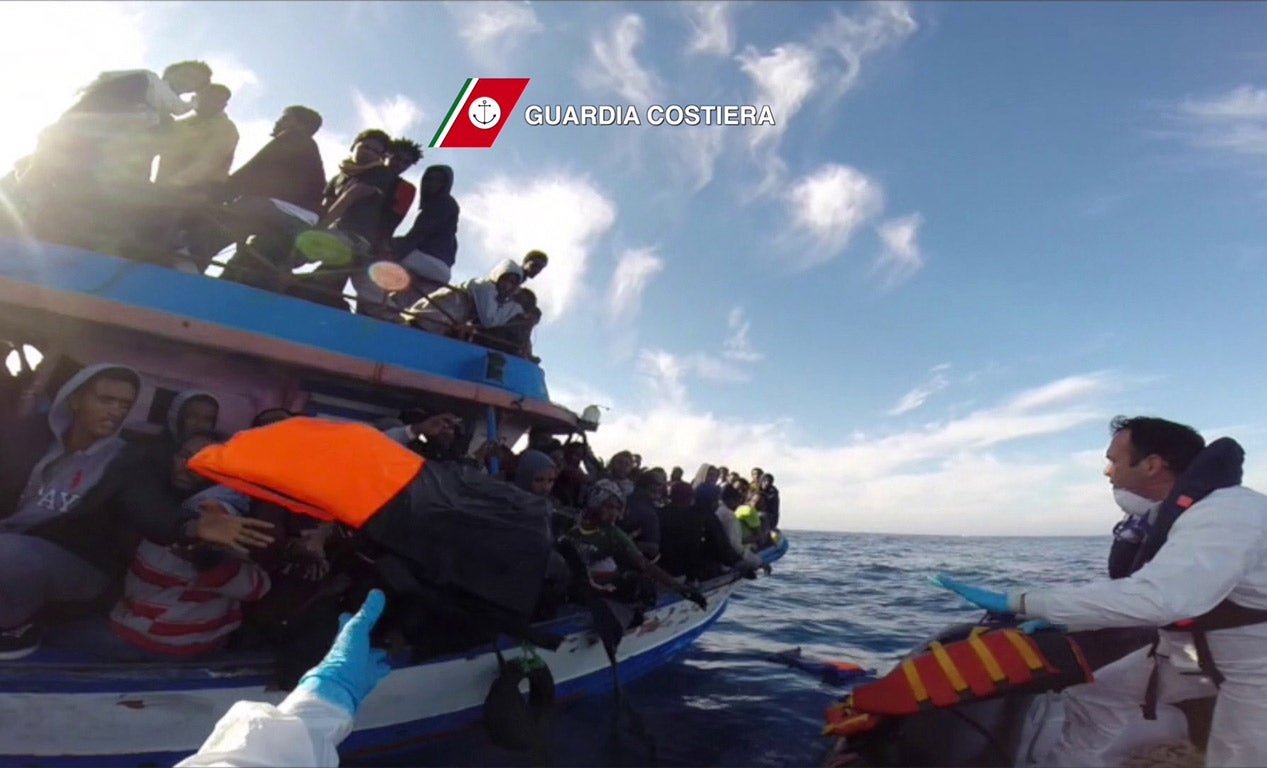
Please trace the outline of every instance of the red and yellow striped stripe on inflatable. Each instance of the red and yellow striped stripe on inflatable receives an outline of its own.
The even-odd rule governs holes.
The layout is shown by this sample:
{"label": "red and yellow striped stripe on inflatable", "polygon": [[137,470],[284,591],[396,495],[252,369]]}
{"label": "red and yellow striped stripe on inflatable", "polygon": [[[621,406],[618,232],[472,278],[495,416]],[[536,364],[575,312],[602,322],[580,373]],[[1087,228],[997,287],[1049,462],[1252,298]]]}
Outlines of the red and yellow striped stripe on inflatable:
{"label": "red and yellow striped stripe on inflatable", "polygon": [[965,640],[946,644],[931,642],[925,652],[904,660],[880,680],[859,687],[843,700],[827,708],[824,735],[845,736],[871,729],[885,717],[906,716],[928,709],[950,707],[964,702],[986,699],[1017,690],[1038,691],[1056,689],[1092,680],[1092,673],[1075,641],[1060,631],[1044,630],[1030,635],[1013,628],[990,630],[975,628]]}

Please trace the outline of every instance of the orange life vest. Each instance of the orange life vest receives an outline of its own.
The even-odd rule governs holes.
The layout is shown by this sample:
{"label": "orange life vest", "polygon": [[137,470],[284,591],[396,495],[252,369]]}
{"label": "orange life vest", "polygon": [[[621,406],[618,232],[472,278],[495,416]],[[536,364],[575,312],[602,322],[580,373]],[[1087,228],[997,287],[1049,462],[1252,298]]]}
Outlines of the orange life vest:
{"label": "orange life vest", "polygon": [[949,707],[965,702],[990,698],[1018,690],[1050,690],[1092,680],[1092,673],[1075,641],[1059,631],[1040,631],[1031,636],[1012,628],[990,630],[976,627],[966,640],[945,644],[933,641],[926,652],[904,660],[892,671],[877,681],[859,687],[843,700],[828,707],[823,735],[846,736],[874,728],[886,717],[910,715],[928,709]]}
{"label": "orange life vest", "polygon": [[368,425],[303,417],[293,417],[274,424],[239,432],[223,444],[207,446],[188,461],[189,469],[240,492],[322,520],[336,520],[358,529],[417,475],[425,460]]}

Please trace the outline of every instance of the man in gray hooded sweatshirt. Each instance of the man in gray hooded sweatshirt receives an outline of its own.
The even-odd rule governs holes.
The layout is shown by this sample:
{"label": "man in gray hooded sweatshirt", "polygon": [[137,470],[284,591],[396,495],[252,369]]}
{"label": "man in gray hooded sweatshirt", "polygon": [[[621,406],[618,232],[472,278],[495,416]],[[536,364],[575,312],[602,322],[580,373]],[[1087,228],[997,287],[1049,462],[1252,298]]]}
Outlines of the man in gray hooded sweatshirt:
{"label": "man in gray hooded sweatshirt", "polygon": [[178,514],[179,504],[164,496],[161,487],[146,481],[156,474],[143,452],[125,451],[126,442],[119,433],[140,392],[140,376],[128,367],[107,363],[83,368],[60,388],[47,415],[35,413],[4,426],[5,441],[0,447],[0,659],[21,658],[37,649],[40,635],[33,619],[49,603],[90,601],[102,597],[126,565],[135,533],[162,544],[198,539],[224,544],[240,535],[243,524],[226,515],[191,516]]}

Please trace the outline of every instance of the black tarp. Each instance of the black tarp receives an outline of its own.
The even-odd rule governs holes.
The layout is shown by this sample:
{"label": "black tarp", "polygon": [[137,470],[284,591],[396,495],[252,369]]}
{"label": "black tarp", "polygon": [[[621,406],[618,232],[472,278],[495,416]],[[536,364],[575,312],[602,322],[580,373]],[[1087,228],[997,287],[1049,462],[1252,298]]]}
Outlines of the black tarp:
{"label": "black tarp", "polygon": [[373,515],[362,527],[362,533],[376,544],[402,557],[414,577],[431,585],[454,588],[487,601],[524,619],[531,615],[540,595],[552,546],[549,525],[550,508],[547,500],[495,479],[466,464],[427,462],[403,492]]}

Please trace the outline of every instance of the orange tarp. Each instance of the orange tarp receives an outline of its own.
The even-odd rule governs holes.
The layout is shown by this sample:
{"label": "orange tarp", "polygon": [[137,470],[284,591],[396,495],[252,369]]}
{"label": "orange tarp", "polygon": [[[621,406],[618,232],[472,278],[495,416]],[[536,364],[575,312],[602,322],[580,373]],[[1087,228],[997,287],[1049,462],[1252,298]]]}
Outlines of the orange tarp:
{"label": "orange tarp", "polygon": [[294,416],[272,425],[240,431],[224,444],[207,446],[188,462],[189,469],[240,492],[322,520],[335,520],[357,528],[416,477],[425,460],[368,425]]}

